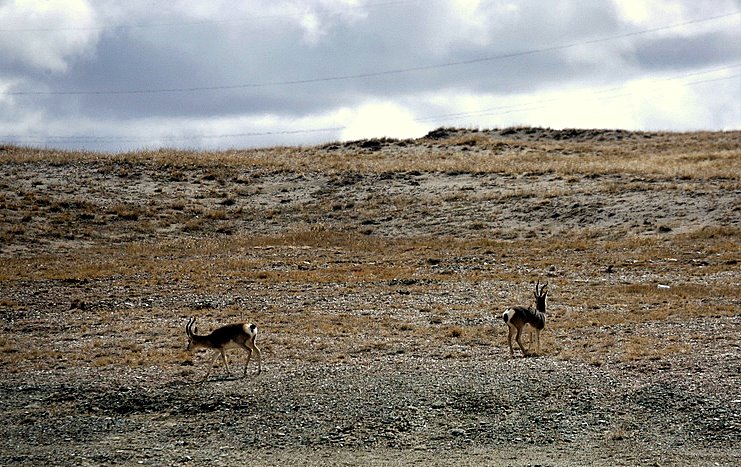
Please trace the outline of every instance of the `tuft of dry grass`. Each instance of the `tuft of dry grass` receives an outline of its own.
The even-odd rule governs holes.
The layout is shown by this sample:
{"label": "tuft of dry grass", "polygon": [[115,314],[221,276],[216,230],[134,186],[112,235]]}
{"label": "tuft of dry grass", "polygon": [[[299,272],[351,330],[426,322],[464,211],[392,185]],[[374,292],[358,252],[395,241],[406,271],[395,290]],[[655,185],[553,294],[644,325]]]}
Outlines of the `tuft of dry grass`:
{"label": "tuft of dry grass", "polygon": [[629,362],[651,360],[659,360],[680,354],[687,354],[692,350],[690,346],[682,341],[678,342],[671,335],[665,340],[661,340],[647,336],[632,336],[624,346],[624,350],[620,358],[624,362]]}

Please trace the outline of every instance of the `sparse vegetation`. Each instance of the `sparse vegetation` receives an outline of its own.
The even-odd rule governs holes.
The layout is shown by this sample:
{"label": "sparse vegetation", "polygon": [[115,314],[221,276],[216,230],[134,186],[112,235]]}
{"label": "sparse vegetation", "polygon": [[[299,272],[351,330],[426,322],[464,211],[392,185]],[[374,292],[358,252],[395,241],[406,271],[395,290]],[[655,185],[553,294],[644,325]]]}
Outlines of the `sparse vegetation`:
{"label": "sparse vegetation", "polygon": [[[444,128],[416,141],[381,139],[302,148],[278,148],[210,153],[164,150],[121,154],[91,154],[3,146],[0,165],[7,176],[0,185],[0,348],[3,391],[21,400],[24,387],[81,385],[88,414],[101,405],[90,386],[146,386],[176,399],[167,414],[201,403],[177,392],[200,368],[184,351],[184,320],[193,314],[205,327],[243,319],[257,323],[270,384],[239,384],[244,401],[268,397],[270,385],[298,380],[328,386],[334,372],[373,375],[346,388],[352,394],[387,390],[357,386],[377,378],[426,391],[413,400],[380,401],[369,419],[400,403],[405,414],[378,423],[399,429],[385,437],[377,426],[351,419],[347,433],[362,427],[368,439],[336,436],[346,445],[395,449],[426,430],[409,422],[410,406],[429,405],[433,415],[419,415],[440,447],[491,449],[495,430],[524,430],[521,420],[560,429],[579,418],[573,441],[574,450],[662,437],[667,446],[674,444],[669,418],[637,429],[637,415],[608,410],[604,424],[577,411],[613,399],[613,389],[633,405],[634,388],[677,378],[728,404],[739,378],[725,376],[738,365],[741,293],[738,268],[741,239],[741,132],[671,134],[525,128],[473,131]],[[551,283],[548,323],[541,335],[542,358],[510,361],[501,314],[506,305],[532,302],[532,282],[540,278]],[[550,412],[509,412],[503,398],[513,374],[523,374],[522,388],[543,395],[544,404],[571,404]],[[340,446],[331,439],[306,438],[304,432],[271,414],[259,415],[295,449]],[[726,444],[705,433],[679,439],[721,451],[739,440],[716,412]],[[448,386],[428,396],[450,377],[487,403],[468,400],[449,413],[456,396]],[[40,404],[24,401],[7,412],[6,425],[34,426],[28,413]],[[601,386],[587,395],[560,372],[563,367]],[[617,382],[618,390],[586,376],[593,372]],[[559,441],[545,434],[532,440],[546,446]],[[68,416],[69,401],[49,410]],[[318,413],[298,404],[296,416]],[[12,463],[0,449],[0,462]],[[486,367],[473,379],[471,369]],[[405,371],[423,378],[412,382]]]}

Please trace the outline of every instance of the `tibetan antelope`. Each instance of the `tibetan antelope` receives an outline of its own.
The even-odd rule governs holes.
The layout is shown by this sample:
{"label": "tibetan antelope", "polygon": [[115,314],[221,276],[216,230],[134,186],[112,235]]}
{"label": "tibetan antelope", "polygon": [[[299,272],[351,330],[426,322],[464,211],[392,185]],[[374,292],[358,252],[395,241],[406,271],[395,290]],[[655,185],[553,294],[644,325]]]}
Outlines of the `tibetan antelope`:
{"label": "tibetan antelope", "polygon": [[261,352],[255,344],[255,340],[257,335],[257,328],[255,324],[239,323],[226,325],[215,330],[207,335],[198,335],[195,326],[195,318],[190,318],[186,326],[186,332],[188,339],[187,350],[192,352],[199,348],[210,349],[214,349],[214,356],[204,378],[206,380],[218,357],[220,355],[224,363],[227,373],[231,375],[225,351],[227,348],[236,347],[242,347],[248,354],[247,361],[245,365],[243,377],[247,372],[247,366],[254,350],[258,364],[258,369],[257,374],[261,374]]}
{"label": "tibetan antelope", "polygon": [[[509,328],[508,341],[511,354],[514,357],[512,338],[516,332],[516,340],[524,356],[528,355],[521,341],[521,331],[527,323],[535,330],[537,352],[540,353],[540,344],[539,333],[544,328],[546,319],[546,301],[548,292],[546,291],[547,283],[539,289],[539,281],[537,281],[534,294],[536,303],[536,309],[521,307],[520,306],[514,307],[503,313],[502,318]],[[530,335],[530,345],[532,345],[532,332]]]}

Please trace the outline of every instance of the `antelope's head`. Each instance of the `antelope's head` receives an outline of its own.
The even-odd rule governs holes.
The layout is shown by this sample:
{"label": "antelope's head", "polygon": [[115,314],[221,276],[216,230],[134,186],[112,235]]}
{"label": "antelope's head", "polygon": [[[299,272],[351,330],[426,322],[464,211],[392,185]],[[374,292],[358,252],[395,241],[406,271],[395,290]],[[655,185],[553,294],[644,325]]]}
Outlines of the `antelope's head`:
{"label": "antelope's head", "polygon": [[535,290],[534,295],[536,302],[536,309],[542,313],[546,313],[546,303],[548,291],[546,289],[548,285],[547,281],[542,287],[539,287],[539,280],[537,281]]}
{"label": "antelope's head", "polygon": [[193,342],[194,340],[194,336],[196,331],[195,326],[195,318],[191,317],[186,325],[186,332],[188,339],[188,343],[186,349],[188,351],[192,351],[194,348]]}

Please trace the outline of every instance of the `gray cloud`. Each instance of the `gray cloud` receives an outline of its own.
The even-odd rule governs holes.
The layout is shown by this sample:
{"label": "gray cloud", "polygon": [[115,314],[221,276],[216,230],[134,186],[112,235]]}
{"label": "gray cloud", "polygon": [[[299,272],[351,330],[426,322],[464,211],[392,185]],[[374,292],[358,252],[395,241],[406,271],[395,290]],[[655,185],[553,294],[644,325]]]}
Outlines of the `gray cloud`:
{"label": "gray cloud", "polygon": [[[96,149],[117,149],[158,144],[213,147],[311,143],[352,134],[369,136],[408,135],[451,122],[446,115],[458,114],[453,123],[485,127],[515,124],[574,126],[582,123],[617,127],[677,129],[738,128],[741,123],[739,84],[741,7],[734,1],[713,2],[714,11],[704,11],[693,0],[655,2],[668,12],[660,17],[641,2],[576,0],[504,2],[496,1],[367,2],[352,6],[340,0],[310,2],[171,2],[165,10],[153,11],[149,2],[81,2],[77,10],[57,10],[0,33],[0,131],[3,141]],[[22,17],[15,3],[0,4],[0,19]],[[286,131],[320,129],[346,126],[346,131],[287,134]],[[665,106],[650,86],[660,86],[663,78],[674,86],[663,86]],[[559,114],[558,106],[575,97],[587,96]],[[610,99],[609,89],[629,95],[631,99]],[[675,101],[684,102],[685,114],[677,115]],[[652,106],[635,104],[652,95]]]}
{"label": "gray cloud", "polygon": [[738,30],[722,30],[685,37],[668,37],[644,41],[636,48],[635,57],[640,64],[642,68],[649,70],[684,70],[711,66],[738,61],[741,56],[741,45]]}

